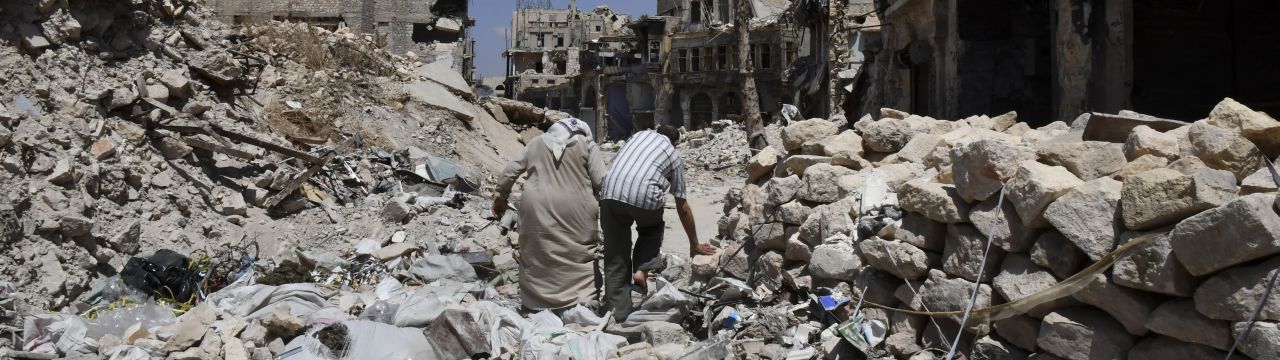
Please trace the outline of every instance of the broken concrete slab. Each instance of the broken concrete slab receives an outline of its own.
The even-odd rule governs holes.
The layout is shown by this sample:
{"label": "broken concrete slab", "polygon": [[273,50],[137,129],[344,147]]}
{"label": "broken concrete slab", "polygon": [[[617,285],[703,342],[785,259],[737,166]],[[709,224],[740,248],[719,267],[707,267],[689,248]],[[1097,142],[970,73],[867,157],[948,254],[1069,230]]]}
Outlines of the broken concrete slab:
{"label": "broken concrete slab", "polygon": [[1017,315],[994,323],[994,328],[997,334],[1011,343],[1026,351],[1035,351],[1039,348],[1036,343],[1041,324],[1041,320],[1025,315]]}
{"label": "broken concrete slab", "polygon": [[794,155],[786,157],[783,161],[783,166],[780,168],[775,168],[775,177],[793,175],[804,176],[808,168],[818,164],[832,164],[832,157],[812,155]]}
{"label": "broken concrete slab", "polygon": [[775,167],[778,165],[783,153],[771,146],[767,146],[752,157],[747,163],[746,168],[748,175],[747,183],[754,183],[761,178],[773,173]]}
{"label": "broken concrete slab", "polygon": [[1036,232],[1023,226],[1021,221],[1012,202],[1007,200],[997,209],[998,198],[989,198],[975,205],[970,213],[969,218],[974,227],[985,236],[991,236],[995,245],[1008,252],[1024,252],[1030,249],[1035,240]]}
{"label": "broken concrete slab", "polygon": [[945,239],[947,232],[947,224],[940,222],[934,221],[921,214],[913,212],[906,212],[902,220],[902,223],[898,225],[893,235],[893,239],[902,241],[922,249],[941,252],[945,246]]}
{"label": "broken concrete slab", "polygon": [[1005,360],[1022,360],[1026,358],[1027,353],[1023,351],[1010,342],[997,336],[987,335],[975,341],[971,352],[974,359]]}
{"label": "broken concrete slab", "polygon": [[816,278],[850,281],[855,279],[861,266],[861,262],[855,254],[852,246],[846,242],[837,242],[835,243],[819,245],[814,248],[810,259],[809,270]]}
{"label": "broken concrete slab", "polygon": [[1168,167],[1169,163],[1168,159],[1149,154],[1136,158],[1128,163],[1114,174],[1112,176],[1117,180],[1122,181],[1136,174],[1156,169]]}
{"label": "broken concrete slab", "polygon": [[425,105],[432,107],[443,109],[452,113],[465,121],[471,121],[475,116],[472,112],[473,108],[467,103],[452,93],[444,86],[436,82],[422,81],[404,84],[404,89],[412,98]]}
{"label": "broken concrete slab", "polygon": [[807,169],[804,178],[804,186],[800,191],[799,195],[801,199],[808,201],[822,203],[831,203],[841,199],[848,195],[848,191],[841,186],[838,181],[841,177],[855,174],[853,170],[842,167],[819,163]]}
{"label": "broken concrete slab", "polygon": [[476,319],[465,309],[446,309],[433,321],[429,324],[424,332],[438,358],[459,359],[485,357],[491,356],[490,338],[487,328],[478,324]]}
{"label": "broken concrete slab", "polygon": [[438,61],[426,64],[416,69],[416,74],[445,87],[452,93],[457,94],[465,99],[470,99],[475,98],[470,86],[458,71],[456,71],[447,63]]}

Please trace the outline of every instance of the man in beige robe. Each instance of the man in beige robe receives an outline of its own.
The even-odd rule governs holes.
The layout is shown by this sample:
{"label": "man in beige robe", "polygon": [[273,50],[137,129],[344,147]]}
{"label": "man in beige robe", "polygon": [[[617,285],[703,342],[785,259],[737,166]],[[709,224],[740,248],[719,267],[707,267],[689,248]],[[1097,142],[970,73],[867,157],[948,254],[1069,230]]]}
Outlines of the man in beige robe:
{"label": "man in beige robe", "polygon": [[554,123],[546,132],[530,141],[523,152],[507,166],[498,178],[497,195],[493,204],[494,215],[500,217],[505,212],[512,187],[522,174],[528,174],[519,203],[519,223],[521,263],[519,281],[523,306],[529,310],[561,309],[575,305],[588,303],[595,298],[598,287],[596,283],[596,260],[600,243],[597,236],[599,207],[596,198],[606,169],[599,148],[591,139],[591,131],[585,122],[571,118]]}

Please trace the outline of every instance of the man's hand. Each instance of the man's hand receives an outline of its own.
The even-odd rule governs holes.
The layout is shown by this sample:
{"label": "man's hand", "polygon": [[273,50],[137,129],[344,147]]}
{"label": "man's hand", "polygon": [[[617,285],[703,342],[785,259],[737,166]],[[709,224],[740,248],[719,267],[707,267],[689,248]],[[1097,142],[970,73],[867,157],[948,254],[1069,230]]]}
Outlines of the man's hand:
{"label": "man's hand", "polygon": [[709,244],[698,244],[691,247],[691,257],[699,255],[715,255],[719,249],[716,246]]}
{"label": "man's hand", "polygon": [[492,206],[492,210],[494,218],[501,219],[507,209],[508,204],[505,198],[498,197],[494,199]]}

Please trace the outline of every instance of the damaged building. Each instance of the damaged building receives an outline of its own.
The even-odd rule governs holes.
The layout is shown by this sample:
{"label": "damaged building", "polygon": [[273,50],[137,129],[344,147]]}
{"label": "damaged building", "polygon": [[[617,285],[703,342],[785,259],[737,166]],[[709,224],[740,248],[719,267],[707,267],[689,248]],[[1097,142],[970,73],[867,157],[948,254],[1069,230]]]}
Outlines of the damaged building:
{"label": "damaged building", "polygon": [[[847,78],[833,77],[835,111],[859,116],[887,106],[944,119],[956,119],[975,114],[996,114],[1015,110],[1032,124],[1067,121],[1084,112],[1116,112],[1124,110],[1179,120],[1203,119],[1205,110],[1226,96],[1271,114],[1280,111],[1280,78],[1265,61],[1280,55],[1280,48],[1272,37],[1280,31],[1280,24],[1264,18],[1280,10],[1279,2],[1263,0],[1237,0],[1217,2],[1133,0],[1111,1],[1069,0],[1018,1],[994,0],[954,1],[912,0],[843,1],[831,1],[834,31],[832,38],[846,55],[834,59],[832,74],[844,71]],[[856,33],[867,33],[866,29],[851,30],[882,19],[877,39],[848,40]],[[859,11],[874,5],[874,13]]]}
{"label": "damaged building", "polygon": [[507,97],[532,103],[541,107],[569,112],[599,127],[602,119],[595,112],[598,94],[595,78],[605,65],[618,65],[615,55],[629,54],[623,42],[631,36],[626,26],[631,16],[617,13],[602,5],[587,12],[577,8],[574,1],[565,9],[552,8],[545,2],[523,1],[512,15],[508,49],[503,53],[507,60],[507,77],[504,89]]}
{"label": "damaged building", "polygon": [[468,29],[474,25],[474,19],[469,16],[468,0],[332,0],[303,2],[288,0],[212,0],[209,5],[215,12],[219,20],[229,24],[239,24],[274,20],[303,22],[332,30],[343,25],[365,34],[374,34],[385,42],[387,51],[400,54],[412,52],[429,61],[447,61],[470,82],[474,82],[474,41],[468,34]]}
{"label": "damaged building", "polygon": [[[677,24],[669,38],[668,65],[663,72],[669,84],[661,89],[662,97],[670,99],[660,102],[660,122],[693,129],[704,128],[714,120],[738,118],[742,111],[737,36],[732,33],[739,4],[731,0],[658,1],[658,14]],[[783,104],[795,104],[796,97],[791,83],[786,75],[788,67],[795,62],[799,54],[808,52],[806,30],[792,26],[782,19],[791,2],[783,0],[751,0],[747,5],[751,14],[750,48],[749,53],[752,72],[759,90],[759,110],[766,114],[777,114]]]}

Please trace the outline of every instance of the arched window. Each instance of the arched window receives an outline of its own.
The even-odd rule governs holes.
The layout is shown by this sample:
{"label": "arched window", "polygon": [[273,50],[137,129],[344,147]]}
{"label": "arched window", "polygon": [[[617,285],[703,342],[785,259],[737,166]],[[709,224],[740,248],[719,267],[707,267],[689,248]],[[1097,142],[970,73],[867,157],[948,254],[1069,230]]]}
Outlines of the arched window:
{"label": "arched window", "polygon": [[690,101],[690,115],[689,130],[694,130],[708,126],[713,119],[713,103],[711,97],[704,93],[698,93],[693,96]]}

